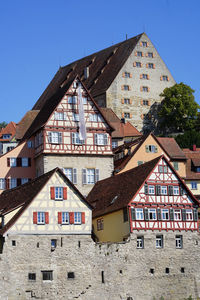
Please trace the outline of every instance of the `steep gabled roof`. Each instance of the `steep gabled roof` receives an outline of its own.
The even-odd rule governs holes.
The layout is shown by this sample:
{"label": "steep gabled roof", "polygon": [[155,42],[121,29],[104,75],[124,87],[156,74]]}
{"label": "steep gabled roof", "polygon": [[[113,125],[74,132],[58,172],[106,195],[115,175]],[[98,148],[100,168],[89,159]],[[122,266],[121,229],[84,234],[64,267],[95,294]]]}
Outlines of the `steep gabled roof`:
{"label": "steep gabled roof", "polygon": [[[4,128],[2,128],[2,130],[0,132],[0,141],[8,141],[13,140],[11,139],[15,136],[16,132],[16,123],[12,121]],[[9,134],[12,136],[8,139],[4,139],[3,136],[3,135],[7,135],[5,134]]]}
{"label": "steep gabled roof", "polygon": [[143,135],[129,122],[125,122],[127,123],[122,122],[113,111],[111,108],[101,108],[101,110],[103,113],[103,114],[110,123],[114,129],[114,130],[112,133],[112,138],[116,138],[133,137],[137,137]]}
{"label": "steep gabled roof", "polygon": [[89,66],[89,76],[84,82],[87,88],[90,92],[93,97],[94,97],[103,93],[108,89],[118,73],[132,52],[142,35],[141,34],[134,37],[119,43],[83,58],[69,64],[59,69],[50,83],[46,89],[36,103],[33,108],[35,110],[41,109],[44,105],[47,99],[48,99],[59,90],[63,83],[67,84],[69,82],[78,74],[82,81],[84,78],[84,69]]}
{"label": "steep gabled roof", "polygon": [[94,207],[93,213],[93,217],[97,217],[126,207],[142,185],[145,181],[148,176],[155,167],[160,160],[162,156],[155,159],[141,165],[137,167],[122,173],[97,182],[86,198],[89,203],[91,203]]}
{"label": "steep gabled roof", "polygon": [[195,197],[178,174],[173,167],[165,157],[162,155],[154,159],[139,166],[122,173],[97,182],[87,197],[87,201],[94,206],[93,214],[93,218],[94,218],[116,211],[121,209],[127,207],[130,202],[136,195],[139,190],[143,185],[150,175],[161,159],[164,159],[165,161],[175,174],[188,193],[194,203],[199,206],[200,203]]}
{"label": "steep gabled roof", "polygon": [[27,183],[15,188],[9,190],[5,190],[0,196],[0,215],[5,215],[12,211],[17,210],[15,209],[20,208],[18,211],[4,227],[0,230],[0,234],[4,234],[15,222],[20,216],[23,212],[34,199],[46,184],[53,174],[57,172],[63,177],[65,181],[67,181],[74,191],[74,192],[78,194],[80,198],[88,207],[92,208],[92,206],[87,202],[83,196],[79,191],[74,185],[65,175],[59,168],[56,168],[46,173],[41,176],[34,179]]}

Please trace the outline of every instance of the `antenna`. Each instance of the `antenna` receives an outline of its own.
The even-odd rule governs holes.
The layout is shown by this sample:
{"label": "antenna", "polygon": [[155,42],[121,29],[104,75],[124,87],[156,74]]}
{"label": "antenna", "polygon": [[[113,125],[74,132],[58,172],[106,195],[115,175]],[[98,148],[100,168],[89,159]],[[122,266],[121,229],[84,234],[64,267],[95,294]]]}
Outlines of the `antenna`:
{"label": "antenna", "polygon": [[126,41],[128,38],[128,36],[126,32]]}

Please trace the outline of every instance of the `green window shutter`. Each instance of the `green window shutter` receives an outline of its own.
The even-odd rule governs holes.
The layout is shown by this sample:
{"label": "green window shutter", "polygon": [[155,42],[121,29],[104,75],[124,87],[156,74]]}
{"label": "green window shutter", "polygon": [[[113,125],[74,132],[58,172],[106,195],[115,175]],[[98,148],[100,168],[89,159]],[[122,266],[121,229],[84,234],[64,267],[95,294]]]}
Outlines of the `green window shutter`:
{"label": "green window shutter", "polygon": [[159,152],[158,151],[158,147],[156,145],[155,147],[155,153]]}
{"label": "green window shutter", "polygon": [[146,152],[148,153],[149,151],[149,146],[147,144],[145,147]]}
{"label": "green window shutter", "polygon": [[76,184],[77,184],[77,170],[75,167],[73,170],[73,183]]}
{"label": "green window shutter", "polygon": [[184,191],[182,187],[180,187],[180,195],[183,195]]}
{"label": "green window shutter", "polygon": [[156,187],[156,195],[160,195],[161,193],[161,187],[162,186],[158,185]]}
{"label": "green window shutter", "polygon": [[157,218],[158,220],[162,220],[161,215],[161,209],[159,207],[157,210]]}
{"label": "green window shutter", "polygon": [[108,143],[108,138],[107,134],[104,134],[104,145],[107,145]]}
{"label": "green window shutter", "polygon": [[148,194],[148,184],[145,184],[144,186],[144,190],[145,194]]}
{"label": "green window shutter", "polygon": [[194,220],[194,221],[198,221],[198,211],[199,210],[195,209],[193,210]]}
{"label": "green window shutter", "polygon": [[182,209],[182,220],[185,221],[186,221],[186,210],[184,209]]}
{"label": "green window shutter", "polygon": [[173,195],[173,186],[169,185],[168,187],[168,191],[169,195]]}
{"label": "green window shutter", "polygon": [[99,181],[99,169],[95,169],[95,183]]}
{"label": "green window shutter", "polygon": [[135,220],[136,220],[135,208],[131,208],[131,215],[132,221]]}
{"label": "green window shutter", "polygon": [[148,208],[144,208],[144,218],[145,220],[149,220],[148,212]]}
{"label": "green window shutter", "polygon": [[170,220],[172,220],[173,222],[174,218],[174,212],[173,208],[170,208]]}

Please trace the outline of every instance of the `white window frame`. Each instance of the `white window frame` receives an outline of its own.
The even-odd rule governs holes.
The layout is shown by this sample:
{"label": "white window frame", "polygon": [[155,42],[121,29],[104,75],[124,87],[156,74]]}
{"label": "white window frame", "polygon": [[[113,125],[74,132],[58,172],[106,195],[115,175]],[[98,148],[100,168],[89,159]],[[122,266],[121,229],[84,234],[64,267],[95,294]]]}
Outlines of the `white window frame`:
{"label": "white window frame", "polygon": [[9,183],[9,188],[11,189],[17,187],[17,178],[10,178]]}
{"label": "white window frame", "polygon": [[68,103],[71,104],[76,104],[77,102],[77,96],[68,96]]}
{"label": "white window frame", "polygon": [[193,210],[191,209],[186,209],[186,221],[193,221]]}
{"label": "white window frame", "polygon": [[[98,180],[99,182],[99,169],[92,168],[88,168],[86,169],[82,169],[82,181],[83,185],[87,184],[95,184]],[[92,178],[94,178],[94,183],[93,182]],[[92,174],[94,171],[94,175]]]}
{"label": "white window frame", "polygon": [[148,193],[152,195],[155,194],[155,186],[153,185],[148,185]]}
{"label": "white window frame", "polygon": [[130,104],[130,98],[124,98],[124,104]]}
{"label": "white window frame", "polygon": [[10,160],[10,167],[16,167],[17,165],[17,159],[13,157],[11,157]]}
{"label": "white window frame", "polygon": [[149,208],[148,211],[149,220],[157,220],[157,213],[155,208]]}
{"label": "white window frame", "polygon": [[45,212],[37,212],[37,224],[45,224]]}
{"label": "white window frame", "polygon": [[128,112],[124,112],[124,118],[130,119],[130,113]]}
{"label": "white window frame", "polygon": [[146,41],[142,41],[142,45],[143,47],[147,47],[147,42]]}
{"label": "white window frame", "polygon": [[59,121],[66,120],[66,116],[65,112],[60,111],[56,111],[55,113],[54,111],[54,120],[59,120],[57,121],[61,120]]}
{"label": "white window frame", "polygon": [[74,212],[74,224],[81,224],[82,222],[82,213],[80,212]]}
{"label": "white window frame", "polygon": [[61,218],[63,218],[61,220],[62,224],[69,224],[69,212],[62,212]]}
{"label": "white window frame", "polygon": [[72,120],[75,122],[79,122],[79,114],[77,113],[73,113],[72,116]]}
{"label": "white window frame", "polygon": [[57,132],[52,131],[48,132],[48,139],[49,143],[54,144],[61,144],[62,142],[62,134],[61,132]]}
{"label": "white window frame", "polygon": [[137,51],[137,55],[138,57],[142,57],[142,51]]}
{"label": "white window frame", "polygon": [[167,195],[167,186],[163,185],[161,185],[161,195]]}
{"label": "white window frame", "polygon": [[63,200],[63,187],[55,187],[55,200]]}
{"label": "white window frame", "polygon": [[79,135],[79,133],[77,132],[73,133],[72,134],[72,144],[79,145],[81,145],[85,143],[84,140],[80,140]]}
{"label": "white window frame", "polygon": [[118,141],[112,141],[112,147],[113,149],[117,147],[118,147]]}
{"label": "white window frame", "polygon": [[159,249],[163,248],[163,235],[156,235],[156,248]]}
{"label": "white window frame", "polygon": [[179,209],[174,209],[174,221],[181,221],[182,219],[181,210]]}
{"label": "white window frame", "polygon": [[168,81],[168,76],[167,75],[163,75],[162,78],[163,81]]}
{"label": "white window frame", "polygon": [[136,208],[135,211],[136,220],[144,220],[144,213],[143,208]]}
{"label": "white window frame", "polygon": [[68,167],[70,168],[63,168],[63,172],[66,176],[73,184],[77,184],[77,170],[76,168],[72,168]]}
{"label": "white window frame", "polygon": [[138,249],[143,249],[144,247],[144,237],[142,236],[137,236],[137,246],[136,244],[137,248]]}
{"label": "white window frame", "polygon": [[179,195],[179,186],[173,186],[173,195]]}
{"label": "white window frame", "polygon": [[143,86],[142,89],[143,92],[148,92],[148,87],[147,86]]}
{"label": "white window frame", "polygon": [[105,133],[96,133],[95,136],[95,145],[103,146],[108,145],[108,135]]}
{"label": "white window frame", "polygon": [[176,235],[175,240],[175,244],[177,249],[182,249],[183,247],[183,239],[182,235]]}
{"label": "white window frame", "polygon": [[22,167],[28,167],[29,166],[28,162],[28,158],[26,157],[22,157],[21,161]]}
{"label": "white window frame", "polygon": [[95,182],[95,169],[93,168],[89,169],[87,169],[87,176],[86,174],[87,178],[87,184],[94,184]]}
{"label": "white window frame", "polygon": [[123,85],[124,92],[125,91],[129,91],[130,89],[129,85]]}
{"label": "white window frame", "polygon": [[169,209],[161,209],[161,216],[163,221],[167,221],[170,220],[169,211]]}
{"label": "white window frame", "polygon": [[148,56],[149,58],[153,58],[153,52],[148,52]]}
{"label": "white window frame", "polygon": [[6,187],[6,182],[5,178],[0,178],[0,190],[4,190]]}

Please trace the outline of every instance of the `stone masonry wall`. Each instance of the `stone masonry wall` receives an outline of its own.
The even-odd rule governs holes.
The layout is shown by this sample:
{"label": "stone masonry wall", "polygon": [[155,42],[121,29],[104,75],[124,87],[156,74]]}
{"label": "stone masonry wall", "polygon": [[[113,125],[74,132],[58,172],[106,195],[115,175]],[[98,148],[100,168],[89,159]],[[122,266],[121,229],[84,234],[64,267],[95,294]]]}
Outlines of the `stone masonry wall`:
{"label": "stone masonry wall", "polygon": [[[33,299],[39,299],[52,300],[56,299],[107,300],[156,300],[162,297],[166,300],[184,299],[191,295],[196,300],[200,295],[200,239],[198,233],[184,232],[158,232],[164,236],[164,249],[156,249],[155,244],[156,232],[137,232],[131,235],[131,240],[125,243],[105,244],[95,244],[89,236],[53,236],[49,235],[41,236],[6,236],[3,252],[0,256],[0,299],[16,300]],[[175,234],[183,234],[183,249],[175,249]],[[42,281],[42,271],[48,271],[53,270],[53,281]],[[144,249],[136,249],[136,235],[144,235]],[[51,239],[57,239],[57,246],[54,251],[51,251]],[[36,273],[36,281],[28,281],[28,273]],[[67,279],[68,272],[74,272],[75,279]],[[154,274],[150,274],[150,269],[154,269]],[[166,273],[166,268],[169,268],[169,273]]]}

